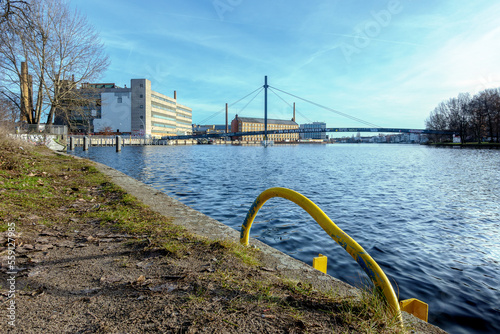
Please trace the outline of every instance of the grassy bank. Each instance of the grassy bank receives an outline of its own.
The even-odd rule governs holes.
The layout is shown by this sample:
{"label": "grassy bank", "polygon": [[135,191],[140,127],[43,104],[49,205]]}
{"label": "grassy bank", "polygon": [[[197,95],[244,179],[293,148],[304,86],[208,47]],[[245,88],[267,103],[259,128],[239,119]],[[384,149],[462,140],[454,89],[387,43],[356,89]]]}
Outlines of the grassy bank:
{"label": "grassy bank", "polygon": [[[113,184],[88,161],[55,154],[44,147],[35,147],[3,137],[0,141],[0,230],[6,236],[10,227],[15,226],[17,261],[25,268],[18,273],[17,288],[18,317],[23,320],[18,332],[47,332],[63,324],[75,332],[159,331],[174,332],[257,332],[397,333],[401,331],[393,316],[387,312],[382,300],[366,291],[356,298],[341,297],[334,291],[320,292],[305,284],[285,279],[262,267],[258,251],[225,241],[211,240],[189,233],[181,227],[171,224],[169,219],[154,212]],[[7,299],[6,274],[3,270],[0,295],[4,306]],[[0,256],[6,256],[7,238],[1,239]],[[0,331],[5,333],[6,323],[1,320]],[[89,264],[95,267],[90,274],[85,271]],[[49,314],[58,313],[57,322]]]}

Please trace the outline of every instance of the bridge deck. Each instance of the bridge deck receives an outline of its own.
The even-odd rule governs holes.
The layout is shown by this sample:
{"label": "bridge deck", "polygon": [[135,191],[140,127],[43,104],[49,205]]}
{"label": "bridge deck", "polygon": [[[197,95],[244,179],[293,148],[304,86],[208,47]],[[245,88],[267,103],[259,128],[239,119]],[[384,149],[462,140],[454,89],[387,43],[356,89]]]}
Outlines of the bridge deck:
{"label": "bridge deck", "polygon": [[[423,129],[414,129],[392,128],[325,128],[321,129],[299,129],[277,130],[268,130],[266,134],[299,133],[335,132],[361,132],[384,133],[405,133],[428,134],[453,135],[456,132],[450,131],[433,130]],[[178,139],[182,140],[185,139],[208,138],[235,137],[259,135],[264,135],[266,131],[252,131],[250,132],[243,132],[221,133],[216,133],[197,135],[168,136],[161,138],[164,139],[171,140]]]}

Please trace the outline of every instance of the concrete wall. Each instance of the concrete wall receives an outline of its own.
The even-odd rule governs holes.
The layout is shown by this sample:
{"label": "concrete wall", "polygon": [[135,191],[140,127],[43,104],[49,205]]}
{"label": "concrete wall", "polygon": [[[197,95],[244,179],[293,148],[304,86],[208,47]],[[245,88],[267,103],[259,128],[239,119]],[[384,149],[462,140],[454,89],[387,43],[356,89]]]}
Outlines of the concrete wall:
{"label": "concrete wall", "polygon": [[132,131],[133,133],[143,131],[146,136],[150,136],[152,124],[151,123],[151,81],[146,79],[131,79],[131,87],[132,91],[131,98],[132,98],[131,113]]}
{"label": "concrete wall", "polygon": [[132,132],[131,123],[131,95],[130,91],[125,91],[121,92],[105,92],[101,93],[101,119],[94,119],[94,131],[98,132],[103,131],[105,127],[111,127],[112,131],[128,132]]}

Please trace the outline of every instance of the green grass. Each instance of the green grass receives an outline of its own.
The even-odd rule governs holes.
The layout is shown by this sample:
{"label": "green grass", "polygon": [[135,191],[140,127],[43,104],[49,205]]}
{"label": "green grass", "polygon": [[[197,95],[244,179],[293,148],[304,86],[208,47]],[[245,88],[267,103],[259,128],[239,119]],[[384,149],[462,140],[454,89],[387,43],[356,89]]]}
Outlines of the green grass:
{"label": "green grass", "polygon": [[218,247],[225,249],[239,259],[244,263],[250,266],[254,266],[254,267],[263,265],[259,261],[256,256],[258,251],[255,249],[250,247],[246,247],[237,242],[231,241],[226,239],[224,240],[216,240],[207,242],[211,245],[211,247],[219,248]]}
{"label": "green grass", "polygon": [[363,289],[358,299],[346,299],[340,304],[339,311],[340,318],[348,325],[356,328],[359,332],[368,333],[379,333],[388,329],[391,329],[395,332],[404,332],[402,328],[400,327],[397,316],[390,312],[383,296],[379,293],[375,293],[373,290]]}

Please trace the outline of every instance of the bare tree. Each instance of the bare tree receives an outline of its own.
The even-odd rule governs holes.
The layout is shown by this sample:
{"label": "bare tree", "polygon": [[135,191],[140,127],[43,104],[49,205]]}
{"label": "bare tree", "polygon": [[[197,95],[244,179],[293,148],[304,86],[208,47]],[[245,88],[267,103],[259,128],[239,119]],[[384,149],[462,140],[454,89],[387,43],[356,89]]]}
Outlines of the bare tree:
{"label": "bare tree", "polygon": [[28,3],[23,0],[0,0],[0,27],[4,23],[9,20],[14,16],[27,16],[29,11]]}
{"label": "bare tree", "polygon": [[496,143],[500,143],[500,89],[495,89],[495,94],[492,95],[491,103],[493,111],[493,123],[494,131],[496,138],[495,138]]}
{"label": "bare tree", "polygon": [[[449,130],[449,125],[450,115],[449,117],[450,112],[448,106],[445,102],[441,102],[431,113],[429,117],[425,120],[426,128],[432,130]],[[431,135],[430,138],[435,141],[441,141],[443,137],[439,135]]]}
{"label": "bare tree", "polygon": [[448,119],[449,128],[458,131],[462,145],[465,143],[470,125],[470,107],[471,99],[470,94],[466,93],[460,93],[457,98],[453,98],[447,101],[447,105],[449,112]]}
{"label": "bare tree", "polygon": [[103,133],[104,135],[108,136],[113,134],[113,130],[111,126],[106,126],[101,129],[99,129],[99,132]]}
{"label": "bare tree", "polygon": [[16,105],[9,100],[5,98],[0,98],[0,128],[6,129],[10,129],[10,130],[14,127],[19,116],[19,110]]}
{"label": "bare tree", "polygon": [[[47,114],[47,124],[52,124],[55,112],[66,113],[72,108],[68,101],[78,101],[79,106],[83,103],[84,97],[75,97],[76,88],[82,83],[95,80],[104,72],[110,61],[105,54],[103,44],[99,41],[99,37],[95,30],[78,11],[71,11],[69,5],[62,0],[27,0],[31,9],[30,18],[22,17],[8,21],[9,28],[0,33],[0,69],[3,73],[3,86],[11,100],[20,95],[27,81],[32,90],[34,98],[32,114],[25,117],[28,123],[39,124],[43,113]],[[21,68],[21,62],[26,62],[33,79],[24,77]]]}
{"label": "bare tree", "polygon": [[490,142],[494,142],[496,133],[498,140],[497,120],[499,111],[498,108],[498,101],[500,97],[497,89],[488,89],[481,93],[481,95],[483,100],[484,110],[486,117],[487,129]]}
{"label": "bare tree", "polygon": [[486,98],[486,94],[484,92],[480,92],[473,97],[470,104],[471,108],[470,110],[471,116],[471,130],[475,139],[480,145],[487,132],[487,116],[488,102]]}
{"label": "bare tree", "polygon": [[486,136],[491,142],[495,141],[500,143],[500,89],[487,89],[471,97],[469,93],[460,93],[457,98],[452,98],[445,102],[441,102],[431,113],[426,122],[427,129],[444,130],[454,130],[459,132],[462,144],[469,138],[481,143]]}

